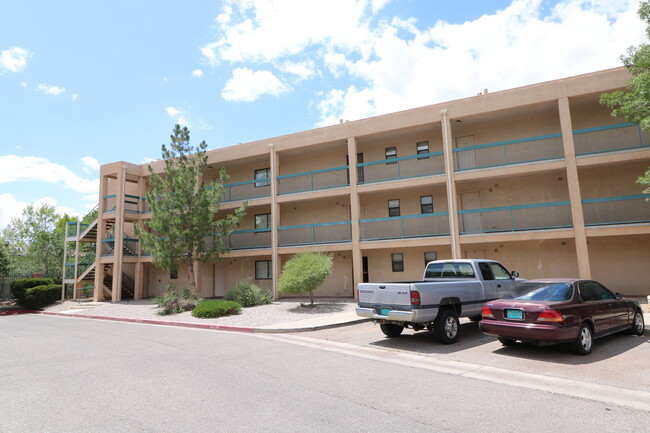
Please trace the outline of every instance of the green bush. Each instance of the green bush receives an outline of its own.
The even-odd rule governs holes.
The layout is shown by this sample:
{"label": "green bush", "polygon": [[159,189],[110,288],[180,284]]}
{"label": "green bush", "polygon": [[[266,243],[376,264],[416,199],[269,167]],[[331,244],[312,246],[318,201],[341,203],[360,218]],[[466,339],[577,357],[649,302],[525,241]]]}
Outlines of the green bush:
{"label": "green bush", "polygon": [[179,293],[176,292],[173,285],[167,285],[165,294],[161,297],[154,297],[151,302],[155,304],[161,309],[158,312],[159,315],[163,315],[176,314],[193,310],[197,304],[202,303],[204,299],[194,294],[188,289],[184,289]]}
{"label": "green bush", "polygon": [[32,287],[25,290],[25,302],[21,305],[33,309],[39,309],[55,302],[61,298],[61,285],[53,284],[40,286]]}
{"label": "green bush", "polygon": [[[40,286],[44,286],[53,285],[55,282],[50,278],[26,278],[22,279],[18,279],[13,281],[10,286],[11,288],[11,293],[14,298],[20,305],[29,306],[25,304],[26,300],[26,292],[28,289]],[[59,289],[61,288],[59,285]]]}
{"label": "green bush", "polygon": [[192,312],[192,316],[199,318],[216,318],[229,315],[238,314],[241,310],[242,306],[238,303],[233,301],[209,300],[197,305]]}
{"label": "green bush", "polygon": [[234,301],[238,303],[243,307],[251,307],[259,305],[263,305],[271,303],[273,299],[272,293],[259,287],[252,282],[247,280],[242,280],[235,286],[226,292],[224,298],[228,301]]}
{"label": "green bush", "polygon": [[308,291],[310,295],[311,305],[313,305],[313,290],[317,289],[331,273],[333,262],[332,256],[322,252],[305,252],[296,254],[284,264],[278,283],[278,290],[284,293],[294,294],[298,295]]}

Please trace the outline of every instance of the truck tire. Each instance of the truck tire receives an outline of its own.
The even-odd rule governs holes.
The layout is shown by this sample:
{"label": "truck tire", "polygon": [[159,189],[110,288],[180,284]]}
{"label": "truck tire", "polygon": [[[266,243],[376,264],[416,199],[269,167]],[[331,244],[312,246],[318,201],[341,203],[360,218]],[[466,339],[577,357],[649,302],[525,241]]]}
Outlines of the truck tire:
{"label": "truck tire", "polygon": [[404,328],[403,326],[395,324],[380,324],[381,331],[388,337],[396,337],[400,336]]}
{"label": "truck tire", "polygon": [[457,342],[459,335],[459,320],[457,315],[453,309],[446,308],[439,311],[434,323],[434,332],[438,340],[443,344],[451,344]]}

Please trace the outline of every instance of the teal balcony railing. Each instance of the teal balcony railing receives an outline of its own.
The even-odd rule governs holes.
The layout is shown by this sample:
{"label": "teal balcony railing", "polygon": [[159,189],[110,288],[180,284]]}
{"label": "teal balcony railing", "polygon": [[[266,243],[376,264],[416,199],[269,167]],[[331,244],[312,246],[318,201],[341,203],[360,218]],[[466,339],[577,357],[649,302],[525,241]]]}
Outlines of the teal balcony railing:
{"label": "teal balcony railing", "polygon": [[401,239],[421,237],[444,236],[449,234],[449,221],[447,212],[434,213],[382,218],[360,220],[360,237],[362,241],[394,239]]}
{"label": "teal balcony railing", "polygon": [[136,213],[140,213],[140,197],[132,195],[125,194],[124,206],[124,210],[125,212]]}
{"label": "teal balcony railing", "polygon": [[622,224],[645,223],[650,222],[650,195],[630,195],[624,196],[590,199],[582,200],[585,225],[590,226],[599,225]]}
{"label": "teal balcony railing", "polygon": [[357,164],[358,170],[359,184],[402,179],[444,174],[444,161],[442,152],[433,152],[424,154],[388,159]]}
{"label": "teal balcony railing", "polygon": [[510,140],[466,147],[453,150],[455,158],[455,171],[474,169],[545,160],[559,159],[564,157],[562,138],[560,133]]}
{"label": "teal balcony railing", "polygon": [[468,210],[459,210],[459,215],[461,234],[504,232],[510,232],[528,230],[555,229],[572,227],[572,221],[570,201],[542,203]]}
{"label": "teal balcony railing", "polygon": [[64,268],[64,279],[68,280],[75,279],[76,277],[74,272],[75,264],[73,263],[65,263]]}
{"label": "teal balcony railing", "polygon": [[642,131],[638,125],[634,123],[622,123],[620,124],[610,125],[578,130],[574,130],[574,144],[577,155],[585,155],[613,151],[641,148],[650,146],[650,131]]}
{"label": "teal balcony railing", "polygon": [[349,185],[348,166],[341,166],[332,168],[317,170],[306,172],[278,176],[279,188],[279,194],[286,194],[319,190],[324,189],[340,187]]}
{"label": "teal balcony railing", "polygon": [[111,195],[108,195],[103,197],[104,206],[103,207],[104,211],[102,212],[107,213],[115,212],[116,210],[116,206],[117,202],[115,193]]}
{"label": "teal balcony railing", "polygon": [[247,181],[235,183],[224,184],[224,194],[222,198],[222,202],[229,202],[245,200],[259,198],[270,197],[271,192],[270,179],[259,179],[257,180]]}
{"label": "teal balcony railing", "polygon": [[[125,237],[123,244],[123,256],[138,256],[138,246],[139,240],[127,237]],[[107,257],[114,256],[115,248],[115,238],[110,235],[108,237],[102,240],[102,256]]]}
{"label": "teal balcony railing", "polygon": [[337,222],[279,227],[279,246],[313,245],[333,243],[342,243],[351,242],[352,237],[351,232],[351,221],[342,221]]}
{"label": "teal balcony railing", "polygon": [[252,249],[261,248],[270,248],[272,243],[271,238],[271,229],[251,229],[249,230],[239,230],[231,232],[225,243],[226,247],[232,250]]}

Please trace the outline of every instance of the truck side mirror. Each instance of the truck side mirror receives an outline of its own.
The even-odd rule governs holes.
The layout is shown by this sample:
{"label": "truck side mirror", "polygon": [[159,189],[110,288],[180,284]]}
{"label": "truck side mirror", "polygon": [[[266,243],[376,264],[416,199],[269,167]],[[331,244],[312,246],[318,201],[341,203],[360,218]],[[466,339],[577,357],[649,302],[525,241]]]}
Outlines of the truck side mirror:
{"label": "truck side mirror", "polygon": [[511,274],[511,276],[513,279],[519,277],[519,275],[518,271],[512,271]]}

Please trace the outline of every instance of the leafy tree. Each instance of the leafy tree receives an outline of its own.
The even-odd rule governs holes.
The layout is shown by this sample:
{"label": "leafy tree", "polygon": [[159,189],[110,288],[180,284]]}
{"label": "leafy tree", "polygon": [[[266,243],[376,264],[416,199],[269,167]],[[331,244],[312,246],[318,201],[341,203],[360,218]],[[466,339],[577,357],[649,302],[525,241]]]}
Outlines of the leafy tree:
{"label": "leafy tree", "polygon": [[[612,117],[625,117],[628,121],[638,123],[643,130],[650,129],[650,44],[646,43],[629,47],[626,55],[621,56],[622,62],[634,77],[627,82],[627,89],[601,95],[600,102],[612,110]],[[638,15],[646,24],[646,35],[650,41],[650,1],[642,1],[638,10]],[[643,192],[650,195],[650,168],[636,181],[640,184],[648,186]]]}
{"label": "leafy tree", "polygon": [[5,246],[3,242],[1,245],[0,243],[0,277],[6,276],[9,273],[10,269],[10,264],[9,259],[5,250]]}
{"label": "leafy tree", "polygon": [[225,169],[220,170],[220,179],[207,186],[201,178],[207,166],[206,143],[202,142],[194,149],[190,144],[190,131],[176,124],[169,147],[162,145],[162,156],[165,161],[164,174],[159,175],[149,165],[150,185],[146,197],[152,211],[152,217],[143,224],[149,231],[138,225],[134,227],[135,234],[141,240],[143,249],[151,253],[153,265],[168,271],[176,270],[180,264],[186,264],[190,277],[190,290],[194,293],[198,293],[193,263],[217,261],[225,250],[224,239],[240,222],[245,214],[247,202],[223,219],[215,219],[224,190],[223,184],[228,178]]}
{"label": "leafy tree", "polygon": [[6,245],[12,270],[23,274],[40,273],[47,275],[53,275],[59,272],[63,262],[65,222],[72,219],[67,215],[61,216],[57,213],[54,207],[44,203],[39,209],[30,204],[24,209],[20,218],[13,218],[2,234]]}
{"label": "leafy tree", "polygon": [[310,305],[314,306],[313,291],[320,286],[331,273],[333,262],[331,255],[320,252],[303,252],[295,255],[288,261],[285,264],[278,282],[278,290],[284,293],[296,294],[298,295],[308,291],[310,295]]}

